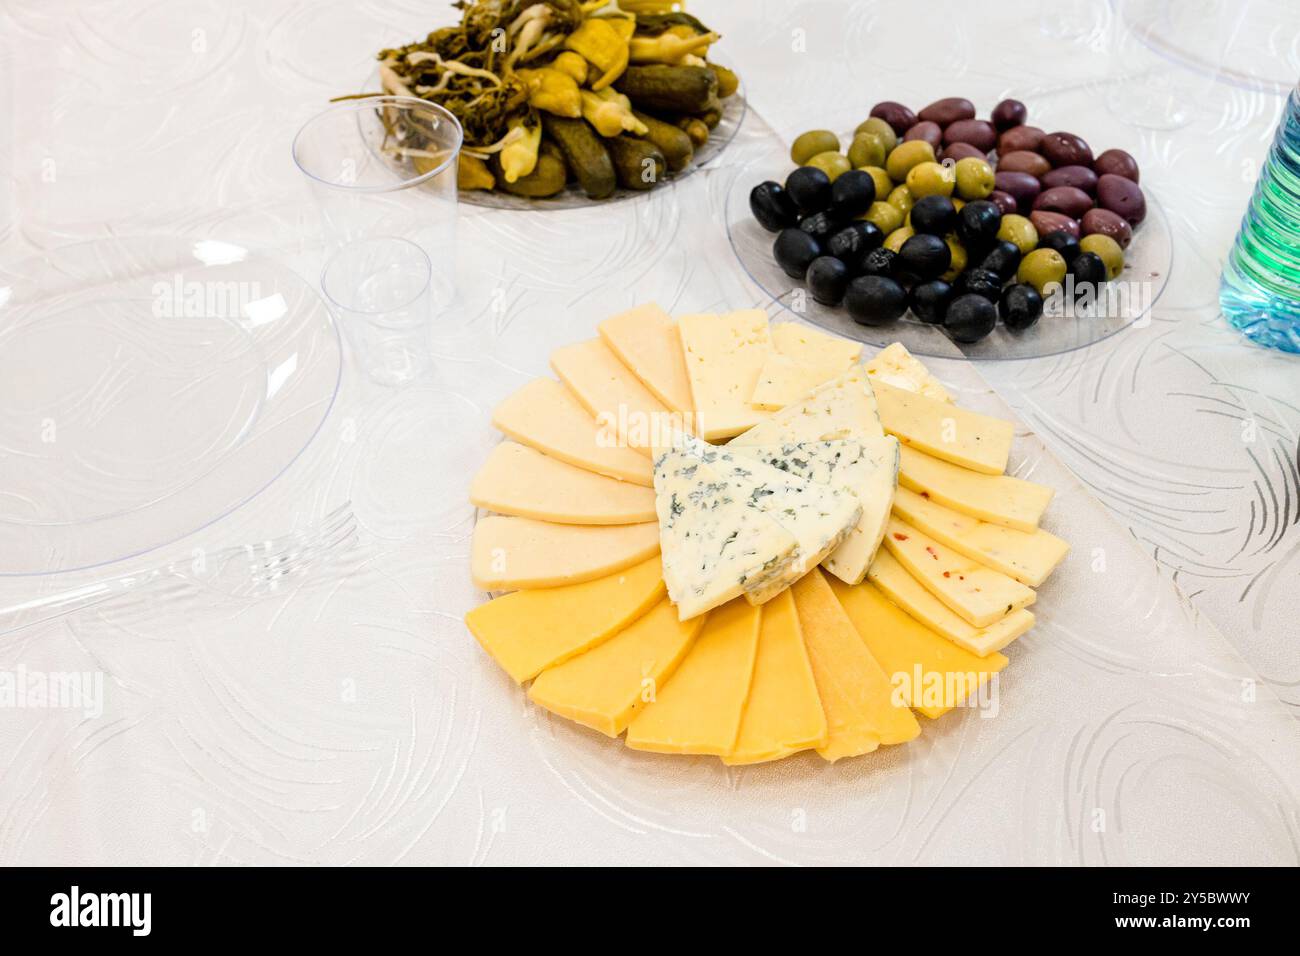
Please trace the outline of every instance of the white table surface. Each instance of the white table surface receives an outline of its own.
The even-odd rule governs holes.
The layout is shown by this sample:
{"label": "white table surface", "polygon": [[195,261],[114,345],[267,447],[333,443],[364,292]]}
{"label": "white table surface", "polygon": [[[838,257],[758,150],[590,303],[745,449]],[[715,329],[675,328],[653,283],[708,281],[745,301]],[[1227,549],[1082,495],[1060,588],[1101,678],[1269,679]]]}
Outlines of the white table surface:
{"label": "white table surface", "polygon": [[[270,602],[146,608],[65,619],[0,646],[0,668],[97,669],[107,674],[107,710],[97,721],[59,712],[0,712],[0,863],[675,862],[1297,862],[1300,687],[1300,359],[1251,347],[1221,321],[1216,279],[1283,104],[1279,89],[1300,75],[1292,47],[1300,21],[1286,3],[1195,3],[1200,15],[1140,44],[1126,24],[1160,5],[1077,2],[1002,5],[997,24],[959,2],[927,4],[928,37],[889,3],[692,3],[744,77],[751,112],[741,136],[793,135],[825,115],[854,116],[882,98],[922,105],[943,95],[965,94],[985,109],[1007,94],[1026,101],[1035,120],[1131,151],[1174,225],[1172,280],[1149,321],[1084,352],[1032,361],[933,368],[976,395],[982,378],[1081,482],[1066,519],[1079,535],[1132,536],[1131,592],[1096,613],[1105,633],[1134,632],[1134,660],[1103,641],[1050,647],[1051,627],[1013,663],[1061,676],[1064,695],[1108,671],[1161,683],[1178,672],[1220,687],[1259,683],[1251,708],[1223,706],[1203,726],[1185,722],[1183,690],[1153,687],[1152,699],[1172,702],[1140,729],[1109,737],[1133,712],[1100,708],[1050,733],[1011,714],[927,735],[913,754],[823,769],[801,758],[779,772],[744,779],[694,761],[626,758],[544,717],[483,656],[459,620],[478,598],[467,581],[467,474],[494,439],[486,420],[493,403],[544,368],[551,347],[588,336],[599,318],[649,298],[676,312],[768,305],[735,262],[721,221],[729,159],[649,197],[588,211],[512,214],[461,206],[463,326],[443,339],[436,383],[389,393],[349,376],[330,422],[304,458],[259,501],[206,532],[206,548],[277,534],[351,496],[366,533],[361,562],[345,580],[317,582]],[[424,34],[452,12],[421,2],[9,0],[0,18],[0,250],[6,269],[41,251],[92,238],[139,234],[215,237],[270,251],[311,273],[314,217],[288,153],[291,134],[332,95],[360,84],[375,49]],[[1117,86],[1175,102],[1176,129],[1138,128],[1107,107]],[[1168,765],[1147,749],[1111,787],[1105,760],[1154,727],[1169,730]],[[1096,806],[1126,814],[1127,831],[1087,835]],[[1195,821],[1231,820],[1208,846]],[[736,802],[694,817],[721,792]],[[1197,754],[1180,756],[1180,734],[1197,740]],[[1075,603],[1063,587],[1044,596]]]}

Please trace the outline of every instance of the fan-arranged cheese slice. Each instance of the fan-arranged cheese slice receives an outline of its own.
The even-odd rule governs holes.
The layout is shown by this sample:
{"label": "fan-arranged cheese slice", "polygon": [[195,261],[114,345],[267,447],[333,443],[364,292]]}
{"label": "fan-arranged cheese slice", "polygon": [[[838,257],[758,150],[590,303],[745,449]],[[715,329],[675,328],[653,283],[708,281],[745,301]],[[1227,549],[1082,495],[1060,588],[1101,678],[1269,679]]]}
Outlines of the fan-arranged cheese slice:
{"label": "fan-arranged cheese slice", "polygon": [[728,447],[773,445],[843,439],[860,440],[864,438],[883,436],[875,399],[861,366],[855,368],[839,378],[818,388],[805,398],[772,415],[768,420],[752,428],[729,443]]}
{"label": "fan-arranged cheese slice", "polygon": [[973,627],[936,597],[909,573],[885,548],[878,552],[868,573],[868,580],[908,614],[948,640],[978,656],[986,656],[1004,648],[1028,631],[1034,623],[1034,615],[1026,609],[1017,610],[984,628]]}
{"label": "fan-arranged cheese slice", "polygon": [[982,415],[954,405],[890,386],[877,379],[872,382],[883,428],[899,438],[900,442],[947,461],[984,474],[1000,475],[1005,471],[1014,434],[1012,423]]}
{"label": "fan-arranged cheese slice", "polygon": [[780,759],[796,752],[826,746],[827,726],[791,593],[787,590],[763,606],[753,677],[735,748],[722,759],[729,765],[748,764]]}
{"label": "fan-arranged cheese slice", "polygon": [[598,330],[602,340],[660,402],[670,409],[683,415],[693,412],[690,385],[678,325],[657,304],[647,303],[616,315],[599,324]]}
{"label": "fan-arranged cheese slice", "polygon": [[767,315],[761,310],[743,310],[722,315],[700,314],[682,316],[678,322],[696,417],[696,433],[706,440],[715,441],[735,436],[765,419],[770,414],[750,404],[762,365],[771,350]]}
{"label": "fan-arranged cheese slice", "polygon": [[646,705],[629,724],[625,743],[633,749],[670,753],[726,755],[734,749],[751,684],[762,611],[742,601],[732,601],[710,614],[688,654],[668,682],[658,689],[655,701]]}
{"label": "fan-arranged cheese slice", "polygon": [[602,429],[565,386],[551,379],[540,378],[529,382],[503,401],[494,411],[492,425],[512,439],[574,466],[622,480],[649,487],[653,484],[651,463],[643,454],[621,445],[614,429]]}
{"label": "fan-arranged cheese slice", "polygon": [[831,761],[872,751],[880,745],[902,743],[919,735],[920,727],[908,707],[894,703],[888,677],[868,650],[820,571],[815,568],[791,588],[828,728],[826,745],[817,749],[824,758]]}
{"label": "fan-arranged cheese slice", "polygon": [[1064,540],[1041,529],[1028,533],[983,521],[942,506],[921,495],[904,488],[898,490],[893,506],[894,513],[913,526],[956,551],[1014,578],[1021,583],[1034,587],[1040,586],[1068,552],[1068,545]]}
{"label": "fan-arranged cheese slice", "polygon": [[768,355],[760,372],[751,399],[751,404],[760,409],[775,411],[801,399],[817,387],[842,375],[845,370],[845,365],[828,366],[808,364],[788,356],[773,352]]}
{"label": "fan-arranged cheese slice", "polygon": [[799,550],[795,536],[746,501],[742,493],[713,470],[700,457],[680,448],[661,453],[655,464],[655,489],[665,583],[682,621],[695,617],[780,577]]}
{"label": "fan-arranged cheese slice", "polygon": [[589,472],[552,458],[526,446],[507,441],[497,445],[471,483],[470,499],[473,504],[499,513],[567,524],[633,524],[655,520],[654,493],[651,489]]}
{"label": "fan-arranged cheese slice", "polygon": [[900,449],[899,484],[938,503],[981,520],[1027,532],[1035,530],[1055,491],[1049,487],[1014,477],[984,475],[938,459],[903,445]]}
{"label": "fan-arranged cheese slice", "polygon": [[622,445],[648,454],[656,442],[656,435],[680,427],[679,418],[662,403],[599,338],[556,349],[550,356],[551,367],[602,428],[613,430]]}
{"label": "fan-arranged cheese slice", "polygon": [[885,545],[898,561],[933,594],[969,623],[977,627],[986,627],[1016,610],[1032,604],[1036,596],[1033,590],[1005,575],[956,552],[895,517],[891,517],[884,540]]}
{"label": "fan-arranged cheese slice", "polygon": [[938,401],[951,402],[952,398],[944,387],[901,343],[895,342],[884,349],[864,365],[870,379],[898,388],[915,392]]}
{"label": "fan-arranged cheese slice", "polygon": [[831,585],[839,601],[873,656],[890,677],[897,697],[932,720],[971,698],[991,675],[1003,669],[1009,662],[1005,656],[996,653],[981,657],[959,647],[906,614],[870,583],[851,586],[832,580]]}
{"label": "fan-arranged cheese slice", "polygon": [[467,626],[487,652],[520,684],[546,669],[602,643],[649,611],[665,594],[660,560],[655,558],[616,574],[587,582],[555,588],[517,591],[494,599],[471,610],[466,616]]}
{"label": "fan-arranged cheese slice", "polygon": [[653,557],[659,550],[658,526],[654,521],[629,525],[568,525],[510,516],[490,515],[479,520],[474,528],[471,551],[471,571],[474,584],[484,590],[512,590],[556,587],[604,577]]}
{"label": "fan-arranged cheese slice", "polygon": [[879,546],[889,515],[896,484],[898,442],[891,435],[854,441],[844,440],[764,446],[726,446],[738,456],[751,457],[808,480],[833,487],[856,498],[862,509],[860,517],[843,541],[822,563],[833,574],[848,583],[857,583],[862,580]]}
{"label": "fan-arranged cheese slice", "polygon": [[821,332],[796,322],[783,322],[771,327],[770,334],[773,347],[776,352],[808,365],[837,366],[839,375],[845,372],[859,359],[862,349],[861,343],[844,339]]}
{"label": "fan-arranged cheese slice", "polygon": [[684,659],[706,618],[698,617],[686,622],[679,622],[673,605],[666,599],[610,639],[575,657],[543,671],[533,682],[529,691],[529,699],[546,709],[612,737],[617,737],[625,730],[635,714],[654,699]]}

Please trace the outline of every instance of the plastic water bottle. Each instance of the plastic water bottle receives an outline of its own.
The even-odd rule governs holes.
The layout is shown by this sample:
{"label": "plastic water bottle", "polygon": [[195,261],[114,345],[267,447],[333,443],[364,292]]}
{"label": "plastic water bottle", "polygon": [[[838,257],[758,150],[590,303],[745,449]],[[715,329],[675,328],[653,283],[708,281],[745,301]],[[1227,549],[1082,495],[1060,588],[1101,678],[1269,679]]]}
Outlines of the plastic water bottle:
{"label": "plastic water bottle", "polygon": [[1300,85],[1289,97],[1283,118],[1223,272],[1220,290],[1221,309],[1230,322],[1256,343],[1300,354]]}
{"label": "plastic water bottle", "polygon": [[1300,352],[1300,85],[1287,100],[1287,107],[1265,164],[1224,268],[1218,300],[1227,319],[1255,343],[1290,352]]}

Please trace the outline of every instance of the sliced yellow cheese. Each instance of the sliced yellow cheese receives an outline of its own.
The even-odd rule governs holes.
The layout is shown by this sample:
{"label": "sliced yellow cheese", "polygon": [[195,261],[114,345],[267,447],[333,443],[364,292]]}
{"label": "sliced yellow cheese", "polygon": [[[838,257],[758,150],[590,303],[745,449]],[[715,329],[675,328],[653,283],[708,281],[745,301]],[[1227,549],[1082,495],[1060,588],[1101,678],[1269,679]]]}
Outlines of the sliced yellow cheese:
{"label": "sliced yellow cheese", "polygon": [[598,325],[600,337],[614,353],[666,407],[684,415],[693,411],[690,387],[680,335],[676,322],[655,303],[648,303],[615,315]]}
{"label": "sliced yellow cheese", "polygon": [[539,378],[526,384],[502,402],[493,413],[492,424],[510,438],[569,464],[618,479],[649,487],[653,485],[652,468],[645,455],[620,445],[617,434],[613,429],[602,429],[565,386],[551,379]]}
{"label": "sliced yellow cheese", "polygon": [[900,564],[886,548],[877,553],[868,573],[868,580],[911,616],[959,646],[978,656],[986,656],[1004,648],[1028,631],[1034,623],[1034,615],[1026,609],[1016,610],[984,628],[976,628],[963,619],[930,592]]}
{"label": "sliced yellow cheese", "polygon": [[722,314],[698,314],[682,316],[678,322],[696,417],[696,434],[710,442],[733,437],[767,418],[769,413],[751,405],[750,401],[764,362],[771,349],[766,312],[755,309]]}
{"label": "sliced yellow cheese", "polygon": [[890,677],[897,697],[932,720],[966,701],[997,672],[1009,663],[1007,658],[997,653],[981,657],[959,647],[906,614],[870,583],[852,586],[831,579],[830,584],[844,609],[873,656]]}
{"label": "sliced yellow cheese", "polygon": [[471,610],[466,616],[467,626],[487,652],[520,684],[546,669],[602,643],[643,615],[666,596],[658,557],[605,578],[563,587],[517,591],[492,600]]}
{"label": "sliced yellow cheese", "polygon": [[796,322],[784,322],[772,326],[770,330],[772,344],[775,351],[802,363],[812,365],[836,366],[842,374],[859,359],[862,349],[861,343],[826,334]]}
{"label": "sliced yellow cheese", "polygon": [[1055,491],[1049,487],[1010,476],[980,474],[925,454],[903,445],[900,449],[899,482],[901,486],[928,497],[937,503],[988,522],[1027,532],[1035,530]]}
{"label": "sliced yellow cheese", "polygon": [[750,402],[757,408],[774,411],[800,400],[817,387],[843,374],[846,366],[812,364],[774,352],[768,355],[760,371]]}
{"label": "sliced yellow cheese", "polygon": [[665,600],[610,639],[586,652],[545,670],[533,682],[529,691],[530,700],[546,709],[612,737],[620,736],[639,710],[654,699],[685,657],[706,619],[702,616],[680,623],[673,605]]}
{"label": "sliced yellow cheese", "polygon": [[900,342],[894,342],[864,364],[869,377],[895,387],[915,392],[938,401],[951,402],[952,398],[942,384]]}
{"label": "sliced yellow cheese", "polygon": [[735,748],[723,758],[724,763],[735,765],[776,760],[802,750],[826,746],[827,725],[801,631],[792,594],[787,590],[763,606],[754,673]]}
{"label": "sliced yellow cheese", "polygon": [[648,455],[656,443],[657,435],[671,432],[680,426],[680,419],[664,405],[599,338],[557,348],[550,356],[551,367],[601,427],[613,430],[621,444]]}
{"label": "sliced yellow cheese", "polygon": [[655,702],[647,704],[628,725],[626,743],[633,749],[670,753],[726,755],[734,749],[752,678],[762,609],[735,599],[711,612],[695,643],[670,680],[658,689]]}
{"label": "sliced yellow cheese", "polygon": [[894,704],[888,677],[867,649],[821,572],[815,568],[791,588],[828,728],[826,745],[817,749],[821,756],[830,761],[873,751],[881,744],[901,743],[916,737],[921,729],[908,707]]}
{"label": "sliced yellow cheese", "polygon": [[892,510],[903,520],[956,551],[1032,587],[1040,586],[1068,552],[1068,545],[1064,540],[1041,529],[1025,532],[986,522],[942,506],[919,494],[904,488],[896,491]]}
{"label": "sliced yellow cheese", "polygon": [[903,445],[914,447],[934,456],[980,473],[1000,476],[1005,471],[1015,430],[1011,422],[993,418],[941,401],[888,385],[875,378],[872,383],[884,431],[896,436]]}
{"label": "sliced yellow cheese", "polygon": [[857,440],[883,437],[874,395],[862,369],[859,365],[839,378],[816,389],[806,397],[774,414],[770,418],[736,438],[729,444],[741,446],[774,445],[848,439]]}
{"label": "sliced yellow cheese", "polygon": [[565,524],[632,524],[656,520],[653,489],[620,481],[575,467],[514,442],[506,441],[497,445],[471,483],[470,500],[474,505],[500,513]]}
{"label": "sliced yellow cheese", "polygon": [[1032,604],[1036,596],[1033,590],[1005,575],[956,552],[895,517],[891,517],[883,542],[893,556],[934,595],[969,623],[977,627],[985,627],[1018,609]]}
{"label": "sliced yellow cheese", "polygon": [[471,571],[474,584],[484,590],[512,590],[556,587],[604,577],[649,559],[659,552],[659,530],[656,522],[627,525],[568,525],[510,516],[490,515],[479,520],[474,527],[471,551]]}

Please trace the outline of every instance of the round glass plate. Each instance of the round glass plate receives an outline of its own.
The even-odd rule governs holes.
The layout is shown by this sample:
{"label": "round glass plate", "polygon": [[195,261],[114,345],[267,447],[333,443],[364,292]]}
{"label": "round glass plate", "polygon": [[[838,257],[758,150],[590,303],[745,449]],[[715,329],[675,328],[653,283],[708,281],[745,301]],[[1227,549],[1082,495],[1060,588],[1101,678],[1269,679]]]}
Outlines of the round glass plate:
{"label": "round glass plate", "polygon": [[989,336],[974,344],[954,343],[938,327],[920,322],[909,313],[890,325],[875,327],[856,324],[843,306],[829,307],[812,300],[801,280],[792,279],[776,264],[771,250],[776,236],[759,225],[750,212],[748,197],[753,187],[764,180],[783,181],[792,168],[787,147],[774,136],[751,148],[728,169],[732,176],[726,195],[725,212],[728,239],[744,271],[768,295],[796,315],[844,337],[880,347],[899,341],[913,354],[947,358],[998,359],[1027,359],[1063,353],[1092,345],[1120,331],[1147,315],[1166,286],[1172,265],[1172,238],[1166,214],[1147,187],[1148,217],[1136,231],[1127,253],[1122,279],[1107,284],[1111,298],[1091,315],[1068,304],[1061,315],[1046,315],[1027,331],[1015,334],[999,324]]}
{"label": "round glass plate", "polygon": [[0,576],[35,575],[86,569],[142,554],[198,531],[250,501],[287,469],[311,442],[332,408],[341,378],[341,352],[337,328],[317,292],[288,268],[228,243],[163,238],[99,240],[52,252],[0,277],[0,561]]}

